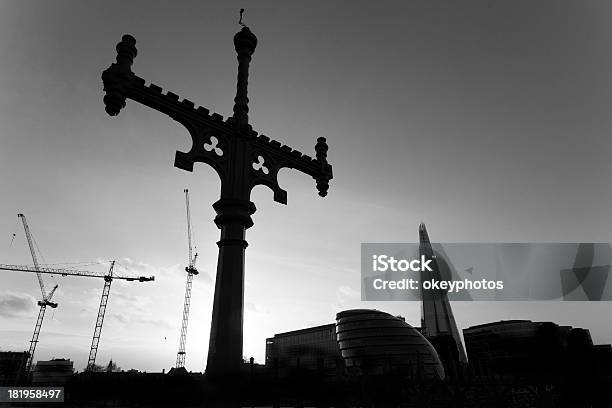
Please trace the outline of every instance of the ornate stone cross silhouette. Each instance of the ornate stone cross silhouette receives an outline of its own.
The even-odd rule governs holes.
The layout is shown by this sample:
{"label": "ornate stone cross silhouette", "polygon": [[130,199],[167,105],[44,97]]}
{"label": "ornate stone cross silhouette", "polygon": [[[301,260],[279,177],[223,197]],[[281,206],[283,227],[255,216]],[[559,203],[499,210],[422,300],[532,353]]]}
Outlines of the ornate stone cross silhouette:
{"label": "ornate stone cross silhouette", "polygon": [[313,177],[320,196],[326,197],[333,168],[327,161],[327,144],[325,138],[319,137],[315,146],[316,160],[254,131],[248,123],[248,103],[247,90],[249,65],[258,40],[248,27],[244,26],[233,38],[238,61],[237,93],[234,100],[233,115],[224,120],[222,116],[202,107],[195,108],[194,103],[171,92],[163,93],[161,88],[153,84],[145,85],[145,80],[135,75],[130,69],[137,54],[134,37],[125,34],[117,45],[117,61],[102,73],[105,109],[110,116],[116,116],[125,105],[128,98],[166,114],[184,126],[192,136],[193,144],[189,152],[176,152],[174,166],[192,172],[194,162],[203,162],[213,167],[221,179],[221,197],[213,206],[216,212],[215,222],[222,232],[218,244],[219,250],[207,367],[207,374],[218,376],[237,373],[240,369],[243,347],[243,324],[244,262],[245,250],[248,244],[245,238],[246,229],[254,225],[251,216],[256,210],[254,203],[250,201],[251,189],[261,184],[269,187],[273,192],[274,200],[283,204],[287,204],[287,193],[278,184],[277,176],[280,168],[294,168]]}

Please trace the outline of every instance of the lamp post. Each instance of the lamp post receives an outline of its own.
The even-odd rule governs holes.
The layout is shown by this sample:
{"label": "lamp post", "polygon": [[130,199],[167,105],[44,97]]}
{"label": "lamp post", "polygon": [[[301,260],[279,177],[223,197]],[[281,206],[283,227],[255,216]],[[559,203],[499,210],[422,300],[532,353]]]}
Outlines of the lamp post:
{"label": "lamp post", "polygon": [[194,162],[203,162],[214,168],[221,180],[221,190],[220,199],[212,205],[217,214],[214,221],[220,230],[219,248],[207,367],[207,373],[213,376],[235,374],[240,370],[243,346],[244,270],[245,250],[248,244],[245,238],[246,230],[253,225],[251,216],[256,210],[254,203],[250,201],[251,190],[257,185],[267,185],[273,192],[275,202],[287,204],[287,193],[278,184],[277,176],[280,168],[294,168],[314,178],[319,195],[325,198],[332,178],[332,167],[327,161],[328,146],[325,138],[319,137],[315,146],[316,158],[312,158],[254,131],[248,121],[248,75],[249,65],[257,44],[257,38],[245,25],[233,38],[238,61],[237,91],[234,100],[233,115],[224,120],[222,116],[203,107],[195,108],[194,103],[171,92],[163,93],[161,88],[153,84],[145,86],[145,80],[134,74],[130,69],[137,54],[135,37],[124,35],[116,47],[117,52],[116,61],[102,73],[105,94],[104,98],[105,110],[110,116],[115,116],[125,107],[127,98],[131,99],[167,115],[183,125],[192,137],[193,145],[189,152],[176,152],[174,166],[192,172]]}

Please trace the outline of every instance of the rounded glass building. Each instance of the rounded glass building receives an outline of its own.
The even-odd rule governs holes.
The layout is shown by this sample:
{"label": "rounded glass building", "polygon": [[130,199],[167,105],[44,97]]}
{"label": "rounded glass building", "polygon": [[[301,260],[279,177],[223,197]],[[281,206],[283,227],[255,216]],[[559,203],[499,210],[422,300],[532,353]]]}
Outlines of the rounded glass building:
{"label": "rounded glass building", "polygon": [[378,310],[360,309],[341,311],[337,315],[336,333],[340,352],[349,375],[399,375],[418,380],[432,380],[445,379],[444,369],[436,351],[429,341],[416,329],[407,323],[403,319]]}

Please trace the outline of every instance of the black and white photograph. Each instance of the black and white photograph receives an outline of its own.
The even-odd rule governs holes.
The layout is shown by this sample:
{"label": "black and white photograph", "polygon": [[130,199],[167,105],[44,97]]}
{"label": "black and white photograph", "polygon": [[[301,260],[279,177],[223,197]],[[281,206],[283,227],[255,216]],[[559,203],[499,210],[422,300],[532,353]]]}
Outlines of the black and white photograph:
{"label": "black and white photograph", "polygon": [[612,408],[612,154],[612,2],[601,0],[450,0],[162,1],[0,0],[0,407],[247,408]]}

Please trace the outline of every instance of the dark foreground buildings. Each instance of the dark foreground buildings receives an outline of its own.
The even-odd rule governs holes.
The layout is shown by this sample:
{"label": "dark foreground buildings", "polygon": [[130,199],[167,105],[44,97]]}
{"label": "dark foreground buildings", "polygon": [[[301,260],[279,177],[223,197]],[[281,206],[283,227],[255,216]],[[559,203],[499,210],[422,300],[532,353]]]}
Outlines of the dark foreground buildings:
{"label": "dark foreground buildings", "polygon": [[520,384],[552,388],[560,388],[566,402],[580,406],[587,396],[594,401],[609,401],[610,380],[612,376],[612,347],[608,345],[594,345],[589,330],[567,326],[560,326],[551,322],[535,322],[527,320],[508,320],[474,326],[464,330],[464,337],[473,378],[489,383]]}
{"label": "dark foreground buildings", "polygon": [[6,351],[4,352],[0,352],[0,386],[11,386],[17,384],[20,380],[20,378],[25,367],[29,356],[29,353],[25,351],[19,352]]}
{"label": "dark foreground buildings", "polygon": [[74,372],[73,362],[68,359],[59,358],[46,361],[38,361],[33,369],[31,382],[33,386],[43,387],[63,385],[67,383]]}
{"label": "dark foreground buildings", "polygon": [[337,343],[335,323],[277,334],[273,337],[266,339],[266,347],[265,366],[278,377],[287,378],[297,371],[302,370],[316,371],[325,376],[334,376],[343,370],[343,366]]}
{"label": "dark foreground buildings", "polygon": [[[279,372],[286,381],[300,371],[282,371],[279,366],[301,368],[302,372],[319,369],[323,361],[332,361],[340,355],[344,370],[337,370],[335,379],[327,372],[327,379],[343,385],[354,391],[357,383],[360,389],[359,401],[386,403],[384,396],[395,396],[407,406],[492,407],[607,407],[612,407],[611,391],[612,379],[612,345],[594,345],[588,330],[558,325],[552,322],[534,322],[527,320],[500,321],[471,327],[463,330],[469,365],[460,360],[444,364],[440,355],[453,347],[453,341],[447,341],[440,350],[416,328],[409,325],[401,318],[377,310],[357,309],[338,313],[335,327],[337,350],[332,350],[333,339],[330,334],[333,324],[278,334],[267,340],[266,365],[269,372]],[[446,373],[448,367],[463,367],[460,375]],[[319,334],[317,346],[313,347],[315,333]],[[284,339],[284,345],[278,350],[279,339]],[[311,363],[318,360],[322,361],[318,366]],[[311,361],[300,366],[299,361]]]}
{"label": "dark foreground buildings", "polygon": [[[438,351],[422,333],[399,317],[378,310],[356,309],[339,312],[335,323],[277,334],[266,340],[266,366],[245,362],[230,388],[220,388],[201,373],[164,374],[160,373],[119,372],[81,373],[73,374],[64,385],[66,389],[66,407],[126,407],[207,406],[210,401],[229,394],[234,395],[245,406],[367,406],[436,407],[559,407],[576,408],[611,407],[610,390],[612,351],[610,345],[594,345],[588,330],[557,325],[551,322],[534,322],[526,320],[503,321],[474,326],[464,330],[464,335],[469,365],[465,375],[455,378],[447,375]],[[57,363],[49,362],[57,374],[71,363],[60,359]]]}
{"label": "dark foreground buildings", "polygon": [[445,376],[444,369],[436,351],[429,341],[417,330],[400,318],[377,310],[357,309],[337,313],[337,333],[338,347],[345,363],[347,376],[357,376],[390,375],[403,378],[409,381],[443,380]]}
{"label": "dark foreground buildings", "polygon": [[[561,326],[551,322],[533,322],[528,320],[509,320],[484,324],[464,329],[465,350],[446,293],[423,297],[421,327],[410,326],[404,319],[378,310],[357,309],[338,312],[335,323],[280,333],[266,339],[266,365],[255,364],[252,360],[242,364],[240,373],[229,384],[216,383],[204,374],[173,370],[172,373],[104,372],[72,375],[66,384],[67,407],[133,407],[210,406],[211,401],[221,401],[223,406],[335,406],[335,407],[378,406],[425,407],[523,408],[523,407],[612,408],[612,345],[594,345],[588,329]],[[0,353],[0,379],[16,378],[15,371],[24,358],[24,353]],[[421,254],[432,254],[431,244],[424,224],[419,229]],[[223,398],[231,396],[233,405],[223,405]],[[438,265],[434,263],[434,273],[441,274]]]}
{"label": "dark foreground buildings", "polygon": [[434,347],[419,331],[407,323],[403,319],[378,310],[362,309],[342,311],[337,314],[337,323],[324,325],[278,334],[271,338],[266,339],[266,368],[280,378],[287,378],[298,372],[316,372],[327,377],[344,377],[381,376],[390,375],[412,380],[441,380],[445,378],[444,368]]}

